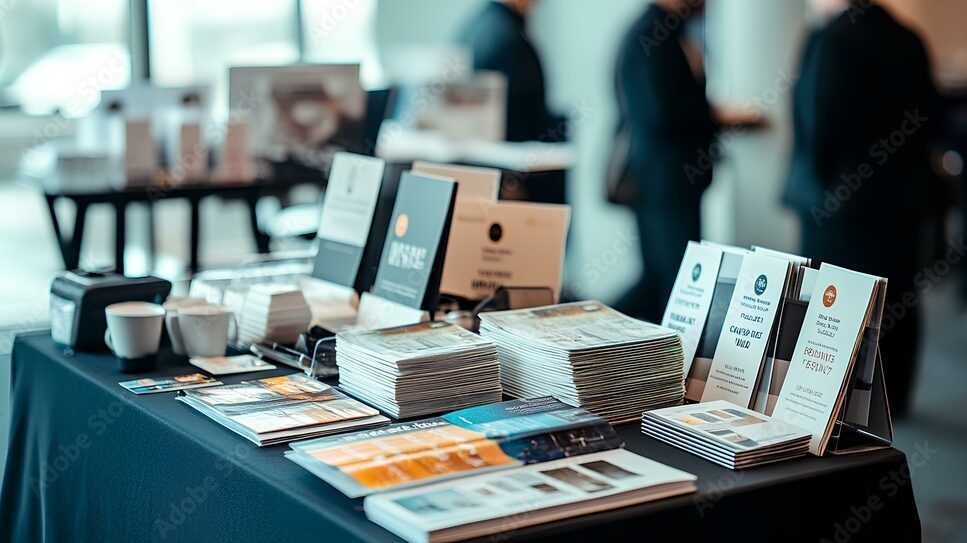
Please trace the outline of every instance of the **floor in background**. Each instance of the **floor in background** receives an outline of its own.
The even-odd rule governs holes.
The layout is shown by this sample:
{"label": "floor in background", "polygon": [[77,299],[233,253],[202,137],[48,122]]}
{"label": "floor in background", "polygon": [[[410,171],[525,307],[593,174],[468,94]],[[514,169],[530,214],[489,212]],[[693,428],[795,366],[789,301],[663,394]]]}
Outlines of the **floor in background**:
{"label": "floor in background", "polygon": [[[913,471],[914,484],[926,542],[967,541],[967,468],[964,464],[967,453],[967,398],[962,387],[967,381],[967,313],[956,300],[954,276],[946,281],[919,295],[925,314],[924,348],[912,415],[896,424],[896,447],[906,452],[931,450],[928,461]],[[28,186],[0,182],[0,280],[0,451],[5,451],[8,419],[9,355],[14,330],[41,327],[47,318],[47,292],[50,280],[61,266],[43,197]],[[207,201],[202,208],[202,262],[231,262],[253,251],[245,210],[240,204]],[[179,202],[162,202],[155,208],[160,251],[165,255],[155,263],[164,275],[180,274],[187,255],[187,206]],[[113,252],[113,211],[95,208],[90,211],[82,260],[86,265],[110,265]],[[130,246],[125,262],[133,272],[147,272],[148,259],[141,248],[146,240],[143,210],[132,208],[128,216]]]}

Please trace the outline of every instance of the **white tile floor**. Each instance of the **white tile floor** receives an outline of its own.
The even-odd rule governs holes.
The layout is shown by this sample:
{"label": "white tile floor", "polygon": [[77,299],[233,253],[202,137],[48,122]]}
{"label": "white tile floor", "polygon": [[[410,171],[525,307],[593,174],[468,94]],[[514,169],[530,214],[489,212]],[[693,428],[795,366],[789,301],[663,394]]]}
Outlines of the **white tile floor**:
{"label": "white tile floor", "polygon": [[[896,423],[896,447],[911,452],[918,446],[937,450],[930,461],[914,473],[914,487],[924,528],[924,540],[932,542],[967,542],[967,433],[967,396],[962,391],[967,379],[967,315],[955,295],[955,284],[952,278],[922,296],[926,316],[924,345],[913,413],[909,418]],[[0,182],[0,452],[5,451],[7,436],[9,373],[9,354],[13,330],[43,325],[47,317],[47,292],[50,281],[61,265],[42,196],[29,186]],[[237,204],[209,201],[202,207],[202,262],[229,262],[253,251],[244,208]],[[179,202],[162,202],[156,209],[160,251],[165,255],[158,260],[156,272],[169,276],[179,274],[187,255],[187,206]],[[87,265],[110,265],[113,253],[113,217],[111,209],[91,209],[87,226],[89,242],[82,248],[82,261]],[[131,272],[147,272],[145,252],[134,245],[145,244],[144,211],[131,209],[128,216],[130,247],[126,255],[126,264]]]}

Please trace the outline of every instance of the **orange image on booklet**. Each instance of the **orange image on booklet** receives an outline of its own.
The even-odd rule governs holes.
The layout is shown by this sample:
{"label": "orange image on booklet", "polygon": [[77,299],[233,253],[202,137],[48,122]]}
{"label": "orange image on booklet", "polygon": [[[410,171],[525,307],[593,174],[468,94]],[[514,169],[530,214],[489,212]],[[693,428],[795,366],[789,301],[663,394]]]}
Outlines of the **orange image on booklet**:
{"label": "orange image on booklet", "polygon": [[341,468],[346,465],[361,462],[367,462],[392,456],[417,453],[421,451],[444,448],[466,443],[485,440],[485,435],[452,425],[447,425],[429,430],[417,431],[363,440],[339,446],[305,451],[312,456],[332,466]]}
{"label": "orange image on booklet", "polygon": [[400,455],[370,462],[364,462],[343,466],[341,470],[362,485],[371,489],[378,489],[444,475],[466,471],[511,464],[521,464],[517,460],[506,455],[496,443],[483,440],[467,444],[454,445],[443,449],[427,450],[412,454]]}
{"label": "orange image on booklet", "polygon": [[375,489],[463,471],[521,463],[515,459],[505,454],[498,444],[486,439],[485,435],[458,427],[449,425],[435,429],[369,439],[358,442],[316,451],[307,451],[312,456],[338,469],[364,486]]}

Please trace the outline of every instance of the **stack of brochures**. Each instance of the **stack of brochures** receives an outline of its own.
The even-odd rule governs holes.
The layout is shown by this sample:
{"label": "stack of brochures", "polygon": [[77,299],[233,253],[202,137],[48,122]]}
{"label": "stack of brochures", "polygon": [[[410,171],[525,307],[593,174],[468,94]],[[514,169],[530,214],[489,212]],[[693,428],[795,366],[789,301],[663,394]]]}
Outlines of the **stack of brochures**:
{"label": "stack of brochures", "polygon": [[350,497],[357,497],[461,476],[620,448],[623,442],[609,423],[585,410],[568,406],[551,397],[511,401],[456,411],[440,417],[392,425],[379,429],[292,443],[286,457],[302,466]]}
{"label": "stack of brochures", "polygon": [[804,455],[808,452],[811,433],[784,422],[719,399],[711,402],[667,408],[642,413],[642,430],[644,434],[731,469],[741,469],[784,460]]}
{"label": "stack of brochures", "polygon": [[476,405],[498,402],[502,396],[496,349],[494,344],[456,325],[444,322],[426,322],[418,324],[377,330],[344,332],[336,336],[336,360],[340,373],[340,387],[348,393],[396,418],[423,416]]}
{"label": "stack of brochures", "polygon": [[680,404],[683,397],[683,354],[680,336],[672,330],[626,316],[598,302],[586,301],[543,307],[481,314],[481,335],[497,344],[503,388],[506,393],[518,397],[551,395],[570,405],[581,406],[613,423],[637,420],[644,410]]}
{"label": "stack of brochures", "polygon": [[239,384],[187,391],[177,399],[191,406],[217,422],[261,447],[298,439],[328,435],[349,430],[375,427],[390,421],[374,409],[344,395],[325,384],[300,374],[245,381]]}
{"label": "stack of brochures", "polygon": [[301,291],[292,285],[255,285],[246,293],[238,319],[238,342],[245,345],[255,343],[275,342],[286,345],[294,344],[300,333],[306,331],[311,319],[311,311]]}
{"label": "stack of brochures", "polygon": [[367,497],[364,502],[364,510],[369,519],[411,543],[446,542],[477,538],[561,519],[628,506],[696,491],[695,476],[621,449],[617,449],[445,482]]}

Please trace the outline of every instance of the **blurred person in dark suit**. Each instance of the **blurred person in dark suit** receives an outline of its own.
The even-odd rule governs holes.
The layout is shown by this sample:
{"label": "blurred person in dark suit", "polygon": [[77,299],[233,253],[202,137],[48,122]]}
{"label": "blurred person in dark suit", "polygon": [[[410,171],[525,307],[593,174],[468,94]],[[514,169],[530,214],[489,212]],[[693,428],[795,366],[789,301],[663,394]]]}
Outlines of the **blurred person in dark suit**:
{"label": "blurred person in dark suit", "polygon": [[506,140],[514,142],[555,139],[553,133],[561,128],[554,125],[560,120],[549,112],[546,104],[544,76],[541,61],[526,32],[526,20],[538,0],[503,0],[488,2],[482,12],[473,17],[463,32],[460,41],[470,49],[473,55],[474,69],[500,72],[507,78]]}
{"label": "blurred person in dark suit", "polygon": [[942,125],[942,107],[931,78],[927,54],[919,37],[870,0],[812,0],[829,21],[810,35],[804,49],[793,105],[794,143],[790,174],[783,200],[800,215],[802,253],[821,261],[888,278],[887,305],[880,344],[891,407],[896,416],[907,411],[919,336],[919,296],[923,287],[914,281],[922,264],[921,238],[933,181],[929,164],[929,141]]}
{"label": "blurred person in dark suit", "polygon": [[702,10],[704,2],[700,0],[655,0],[624,37],[619,50],[616,78],[620,122],[618,139],[627,139],[627,156],[623,170],[631,194],[626,202],[635,213],[644,270],[640,279],[615,305],[620,311],[656,322],[661,319],[688,241],[701,239],[700,208],[701,196],[712,180],[712,160],[709,153],[716,129],[711,108],[706,96],[705,80],[700,61],[700,49],[688,35],[686,28]]}

